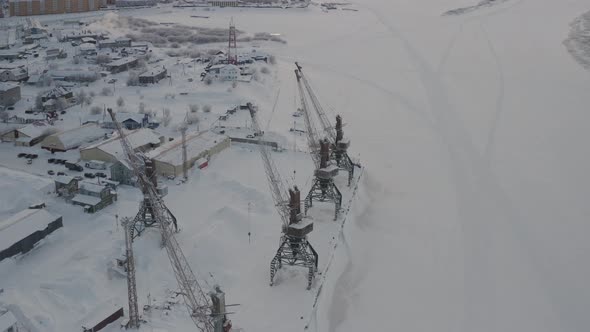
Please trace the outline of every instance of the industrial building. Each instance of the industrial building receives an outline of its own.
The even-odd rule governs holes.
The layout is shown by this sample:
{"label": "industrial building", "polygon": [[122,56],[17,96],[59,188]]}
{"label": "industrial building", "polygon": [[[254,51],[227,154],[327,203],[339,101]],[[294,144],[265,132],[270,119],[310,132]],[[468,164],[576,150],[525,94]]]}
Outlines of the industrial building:
{"label": "industrial building", "polygon": [[98,42],[98,47],[99,49],[108,48],[110,48],[131,47],[131,38],[122,37],[120,38],[103,40]]}
{"label": "industrial building", "polygon": [[8,83],[0,82],[0,106],[6,107],[13,105],[21,99],[21,93],[20,86],[12,83]]}
{"label": "industrial building", "polygon": [[0,222],[0,261],[7,258],[30,251],[41,240],[54,231],[62,227],[63,225],[61,216],[53,214],[42,208],[31,208],[23,210]]}
{"label": "industrial building", "polygon": [[[227,136],[214,133],[210,131],[206,132],[187,134],[186,140],[187,160],[187,168],[191,168],[199,158],[209,159],[212,156],[222,151],[230,146],[230,140]],[[171,141],[148,153],[147,157],[153,160],[155,167],[157,173],[168,176],[178,176],[183,174],[183,163],[182,142],[180,139]]]}
{"label": "industrial building", "polygon": [[25,16],[38,15],[51,14],[74,13],[92,11],[98,11],[102,0],[10,0],[10,16]]}
{"label": "industrial building", "polygon": [[121,184],[135,186],[137,180],[133,172],[130,167],[125,160],[119,160],[114,162],[110,168],[111,180],[119,182]]}
{"label": "industrial building", "polygon": [[28,73],[26,69],[22,67],[16,67],[14,68],[8,68],[0,69],[0,81],[4,82],[9,81],[19,82],[20,81],[26,81],[28,78]]}
{"label": "industrial building", "polygon": [[107,131],[93,124],[88,124],[79,127],[54,134],[46,137],[41,143],[41,148],[51,151],[58,151],[62,152],[79,147],[83,144],[92,142],[105,137]]}
{"label": "industrial building", "polygon": [[[125,156],[119,137],[116,133],[113,137],[86,147],[81,149],[80,150],[80,156],[82,160],[95,160],[115,163],[116,161],[125,159]],[[151,129],[141,128],[128,133],[126,136],[131,145],[132,149],[137,152],[145,152],[158,147],[164,142],[164,137]]]}
{"label": "industrial building", "polygon": [[14,141],[16,146],[33,146],[42,141],[44,138],[48,136],[49,129],[50,127],[44,124],[30,124],[22,128],[15,130],[14,135]]}
{"label": "industrial building", "polygon": [[167,69],[162,66],[158,67],[156,67],[149,69],[145,72],[139,75],[139,83],[142,84],[154,84],[165,78],[167,75]]}
{"label": "industrial building", "polygon": [[138,63],[138,59],[133,57],[125,57],[127,58],[122,58],[111,62],[105,65],[106,68],[112,73],[117,73],[125,71],[129,70],[128,69],[136,67]]}

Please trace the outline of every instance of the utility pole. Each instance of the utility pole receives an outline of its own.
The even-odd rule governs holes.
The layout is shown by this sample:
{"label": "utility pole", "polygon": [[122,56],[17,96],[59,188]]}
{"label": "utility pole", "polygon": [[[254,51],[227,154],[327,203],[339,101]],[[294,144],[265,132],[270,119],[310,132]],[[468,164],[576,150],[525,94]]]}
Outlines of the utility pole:
{"label": "utility pole", "polygon": [[181,130],[182,138],[182,147],[183,167],[183,175],[185,182],[188,178],[188,169],[187,160],[186,139],[186,131],[187,129],[186,124],[183,124],[180,129]]}

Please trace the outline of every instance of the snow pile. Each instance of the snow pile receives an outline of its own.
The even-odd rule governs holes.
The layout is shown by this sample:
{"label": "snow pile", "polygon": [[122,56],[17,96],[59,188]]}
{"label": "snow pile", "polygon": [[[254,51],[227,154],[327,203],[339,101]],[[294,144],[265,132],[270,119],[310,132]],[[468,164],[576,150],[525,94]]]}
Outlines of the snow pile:
{"label": "snow pile", "polygon": [[590,68],[590,11],[577,18],[570,24],[571,28],[568,38],[564,42],[564,44],[572,56],[578,63],[586,68]]}

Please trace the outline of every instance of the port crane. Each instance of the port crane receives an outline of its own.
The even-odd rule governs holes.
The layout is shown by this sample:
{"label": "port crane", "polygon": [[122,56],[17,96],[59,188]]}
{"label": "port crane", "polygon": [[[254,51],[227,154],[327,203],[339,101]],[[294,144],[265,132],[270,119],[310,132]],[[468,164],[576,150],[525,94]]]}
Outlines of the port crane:
{"label": "port crane", "polygon": [[313,184],[304,202],[306,215],[308,210],[312,205],[314,200],[324,202],[334,202],[335,208],[334,219],[337,219],[341,208],[342,200],[342,195],[334,181],[335,176],[337,176],[339,170],[338,166],[330,162],[330,143],[327,138],[321,140],[319,137],[313,121],[311,120],[311,116],[305,95],[305,91],[302,81],[302,75],[299,69],[295,69],[295,73],[299,89],[300,101],[305,124],[308,144],[313,162],[315,167]]}
{"label": "port crane", "polygon": [[[153,181],[148,176],[146,170],[146,158],[141,154],[135,152],[125,134],[112,109],[108,109],[109,114],[115,124],[125,156],[134,174],[137,178],[138,184],[144,196],[144,200],[148,200],[153,220],[159,225],[162,238],[162,242],[165,248],[178,284],[182,296],[191,318],[198,329],[203,332],[217,332],[220,326],[232,326],[225,316],[225,310],[219,313],[213,313],[211,300],[206,295],[199,283],[174,235],[176,222],[158,193]],[[139,315],[137,307],[137,298],[134,273],[128,273],[129,317],[129,327],[135,328],[139,327]],[[136,271],[133,265],[133,259],[127,259],[127,271]],[[131,251],[130,243],[131,237],[126,234],[127,252]],[[131,231],[132,226],[127,225]]]}
{"label": "port crane", "polygon": [[258,138],[258,142],[261,158],[262,158],[267,179],[275,206],[281,218],[282,222],[280,244],[278,249],[270,264],[270,285],[274,285],[274,277],[283,264],[308,268],[308,281],[307,290],[311,289],[312,284],[318,265],[318,254],[308,241],[307,236],[313,229],[313,223],[309,220],[304,220],[301,211],[300,190],[295,186],[286,191],[277,168],[272,158],[268,146],[263,142],[261,137],[263,133],[260,128],[257,115],[257,107],[248,102],[248,107],[252,121],[252,125],[255,133]]}
{"label": "port crane", "polygon": [[350,187],[354,173],[354,167],[361,167],[354,163],[349,156],[347,150],[350,145],[350,141],[345,138],[343,130],[342,119],[340,115],[336,115],[336,124],[332,125],[311,86],[308,80],[304,74],[301,66],[296,61],[295,64],[300,75],[300,79],[303,84],[315,111],[318,117],[324,133],[330,144],[331,151],[330,155],[330,159],[335,161],[338,166],[348,172],[348,184]]}

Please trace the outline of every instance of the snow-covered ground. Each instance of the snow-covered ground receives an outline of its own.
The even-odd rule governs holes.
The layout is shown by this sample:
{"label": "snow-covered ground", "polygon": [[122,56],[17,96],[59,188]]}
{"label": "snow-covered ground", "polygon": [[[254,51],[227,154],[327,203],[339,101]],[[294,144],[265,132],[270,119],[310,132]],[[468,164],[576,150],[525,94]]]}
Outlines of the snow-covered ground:
{"label": "snow-covered ground", "polygon": [[[222,9],[208,12],[209,19],[194,19],[202,9],[145,9],[123,13],[156,21],[225,28],[231,16],[240,30],[278,32],[289,43],[265,45],[279,59],[275,76],[264,92],[249,90],[260,107],[261,122],[297,147],[304,146],[304,136],[291,135],[296,96],[293,61],[300,61],[325,106],[343,115],[353,157],[360,155],[365,170],[341,239],[336,236],[338,225],[330,220],[330,206],[311,209],[317,227],[310,240],[320,254],[320,272],[329,259],[332,236],[340,241],[325,283],[320,275],[311,291],[305,291],[304,271],[288,270],[280,274],[278,286],[268,287],[268,264],[278,243],[279,224],[270,199],[257,151],[248,146],[234,146],[213,159],[208,170],[194,171],[188,184],[171,186],[166,201],[181,223],[178,239],[195,270],[210,283],[219,282],[227,293],[227,303],[240,303],[232,320],[247,331],[302,331],[307,324],[309,331],[588,331],[590,319],[585,310],[590,304],[588,253],[590,245],[586,238],[590,208],[584,199],[590,195],[590,160],[583,144],[589,140],[589,74],[570,55],[564,44],[572,21],[590,9],[589,1],[503,1],[458,15],[442,15],[450,10],[478,5],[478,0],[357,0],[350,7],[359,11],[307,9],[279,10]],[[115,229],[114,216],[134,215],[140,193],[122,187],[117,204],[96,215],[82,215],[77,207],[55,203],[64,217],[64,228],[48,238],[43,247],[15,262],[0,262],[0,302],[17,304],[40,331],[72,331],[79,328],[78,320],[99,303],[114,297],[125,306],[125,279],[107,277],[106,264],[121,251],[122,234]],[[140,304],[145,304],[149,293],[159,301],[175,284],[164,252],[158,248],[157,232],[147,233],[135,243]],[[275,153],[284,176],[307,190],[312,161],[303,153]],[[186,331],[193,327],[180,306],[167,316],[157,310],[150,316],[155,331]],[[315,310],[311,308],[319,286],[323,285]],[[276,98],[277,109],[270,113]]]}

